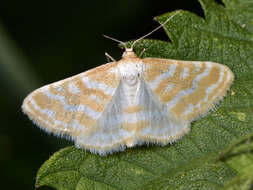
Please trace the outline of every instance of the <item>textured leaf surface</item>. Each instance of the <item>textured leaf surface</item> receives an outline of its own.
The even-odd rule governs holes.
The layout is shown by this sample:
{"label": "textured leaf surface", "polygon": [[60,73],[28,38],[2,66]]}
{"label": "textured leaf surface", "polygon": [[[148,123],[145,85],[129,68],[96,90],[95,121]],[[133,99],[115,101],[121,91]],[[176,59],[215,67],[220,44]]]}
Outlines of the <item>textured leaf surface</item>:
{"label": "textured leaf surface", "polygon": [[236,177],[234,178],[226,184],[225,189],[228,190],[239,190],[237,189],[244,190],[248,190],[252,189],[253,185],[253,137],[251,137],[245,139],[238,143],[226,153],[222,159],[222,161],[226,162],[230,167],[234,169],[237,173]]}
{"label": "textured leaf surface", "polygon": [[[158,57],[185,60],[207,60],[221,63],[229,66],[235,75],[235,81],[232,87],[233,93],[229,93],[215,111],[198,121],[193,123],[191,132],[176,143],[164,147],[154,146],[133,148],[121,153],[117,153],[106,157],[102,157],[70,147],[64,149],[54,154],[40,169],[37,176],[36,187],[46,185],[61,190],[100,189],[185,189],[223,189],[224,184],[237,174],[223,162],[218,160],[224,153],[246,135],[253,132],[253,53],[252,14],[249,8],[253,6],[253,2],[242,0],[223,1],[228,8],[216,4],[214,0],[200,0],[205,13],[204,19],[186,11],[178,11],[157,17],[158,21],[162,23],[171,15],[176,15],[165,26],[166,31],[172,43],[153,40],[144,40],[136,45],[137,53],[146,48],[143,57]],[[240,8],[247,6],[249,10],[247,16],[243,17]]]}

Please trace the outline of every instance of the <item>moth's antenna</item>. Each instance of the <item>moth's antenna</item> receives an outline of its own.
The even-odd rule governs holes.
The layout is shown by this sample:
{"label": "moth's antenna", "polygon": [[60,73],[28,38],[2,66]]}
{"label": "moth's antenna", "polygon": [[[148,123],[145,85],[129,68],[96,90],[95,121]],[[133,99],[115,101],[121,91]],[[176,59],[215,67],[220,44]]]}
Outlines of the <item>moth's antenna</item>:
{"label": "moth's antenna", "polygon": [[166,21],[156,28],[147,34],[134,41],[132,45],[131,46],[132,49],[136,43],[146,37],[150,35],[162,27],[168,22],[177,14],[180,12],[176,12],[175,14],[169,17]]}
{"label": "moth's antenna", "polygon": [[125,47],[126,47],[126,43],[123,42],[114,38],[104,35],[102,36],[104,37],[111,40],[118,42],[124,46]]}

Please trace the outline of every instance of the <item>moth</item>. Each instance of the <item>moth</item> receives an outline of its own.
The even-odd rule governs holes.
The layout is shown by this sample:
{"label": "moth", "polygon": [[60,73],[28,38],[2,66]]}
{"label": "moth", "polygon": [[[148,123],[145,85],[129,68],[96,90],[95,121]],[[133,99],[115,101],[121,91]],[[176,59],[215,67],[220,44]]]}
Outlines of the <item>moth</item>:
{"label": "moth", "polygon": [[23,112],[42,129],[50,133],[60,136],[69,137],[74,141],[77,148],[81,148],[102,155],[123,150],[127,147],[149,143],[164,145],[175,142],[189,131],[191,122],[198,119],[209,111],[225,96],[233,81],[234,77],[233,73],[227,66],[213,62],[203,61],[187,61],[156,58],[146,58],[142,59],[136,56],[132,48],[126,48],[121,60],[108,63],[69,78],[42,87],[36,90],[27,96],[24,101],[22,107]]}

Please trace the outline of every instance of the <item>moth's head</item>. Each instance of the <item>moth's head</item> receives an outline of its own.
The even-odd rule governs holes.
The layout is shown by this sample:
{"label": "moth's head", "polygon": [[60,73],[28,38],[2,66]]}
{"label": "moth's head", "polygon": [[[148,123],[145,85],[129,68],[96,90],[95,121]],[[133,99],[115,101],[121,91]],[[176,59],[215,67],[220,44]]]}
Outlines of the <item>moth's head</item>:
{"label": "moth's head", "polygon": [[131,47],[131,48],[124,47],[122,50],[123,51],[122,54],[122,58],[136,58],[137,57],[135,52],[134,48]]}

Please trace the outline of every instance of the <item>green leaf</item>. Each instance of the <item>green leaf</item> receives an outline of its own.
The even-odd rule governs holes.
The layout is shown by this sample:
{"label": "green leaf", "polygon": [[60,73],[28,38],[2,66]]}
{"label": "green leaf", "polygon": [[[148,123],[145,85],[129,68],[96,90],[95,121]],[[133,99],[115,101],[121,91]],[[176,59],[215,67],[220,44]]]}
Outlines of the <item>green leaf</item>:
{"label": "green leaf", "polygon": [[239,189],[244,190],[248,190],[252,189],[253,183],[253,174],[252,169],[253,171],[253,138],[251,135],[251,137],[244,139],[240,142],[238,143],[226,153],[222,159],[222,161],[226,162],[228,166],[229,166],[238,172],[236,177],[228,183],[226,184],[225,189],[228,190],[235,190]]}
{"label": "green leaf", "polygon": [[[192,123],[191,132],[176,143],[164,147],[154,146],[145,147],[145,146],[128,149],[124,152],[118,153],[105,157],[101,157],[72,147],[68,147],[56,153],[46,162],[42,166],[38,172],[36,184],[37,188],[44,185],[53,187],[59,190],[104,189],[185,189],[189,190],[194,189],[222,189],[236,174],[237,170],[230,167],[220,158],[246,135],[253,133],[253,36],[251,32],[253,27],[251,10],[253,2],[242,0],[228,0],[224,1],[226,8],[221,5],[216,4],[214,0],[200,0],[201,4],[205,12],[205,19],[186,11],[177,11],[157,17],[159,23],[164,23],[170,15],[175,15],[164,27],[172,43],[155,40],[144,40],[136,44],[137,53],[145,49],[144,57],[158,57],[183,60],[202,60],[218,62],[229,66],[235,75],[235,81],[232,87],[233,93],[229,93],[215,111],[196,122]],[[247,7],[248,12],[242,13],[241,7]],[[245,18],[241,14],[246,14]]]}

